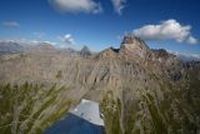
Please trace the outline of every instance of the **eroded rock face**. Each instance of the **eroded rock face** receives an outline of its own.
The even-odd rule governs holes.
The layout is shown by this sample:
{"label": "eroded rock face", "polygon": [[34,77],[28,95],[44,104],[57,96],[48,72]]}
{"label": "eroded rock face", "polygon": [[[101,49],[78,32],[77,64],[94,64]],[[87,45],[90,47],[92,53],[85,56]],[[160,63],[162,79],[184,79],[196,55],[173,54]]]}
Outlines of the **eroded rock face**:
{"label": "eroded rock face", "polygon": [[150,50],[148,46],[147,46],[143,40],[137,37],[131,36],[125,36],[123,40],[121,45],[120,50],[122,53],[127,55],[141,58],[145,58]]}
{"label": "eroded rock face", "polygon": [[[48,53],[43,50],[47,47],[43,47],[37,51],[33,51],[30,53],[21,54],[17,54],[13,57],[5,56],[1,58],[2,62],[0,69],[0,81],[19,82],[23,82],[28,81],[33,82],[50,83],[55,82],[57,83],[74,85],[75,87],[78,85],[88,89],[100,90],[103,89],[119,89],[124,87],[125,84],[131,87],[132,83],[136,80],[138,81],[137,85],[140,87],[145,85],[151,84],[151,86],[156,85],[152,78],[153,75],[158,76],[163,76],[162,80],[163,79],[168,79],[172,78],[181,79],[177,76],[182,76],[181,68],[180,64],[173,55],[168,54],[166,51],[158,51],[154,52],[146,45],[144,41],[136,37],[128,36],[123,39],[120,49],[109,48],[97,54],[93,55],[87,55],[87,57],[80,55],[71,55],[71,53],[60,52],[60,53],[50,47],[47,46]],[[97,94],[97,96],[101,96],[101,94]],[[86,52],[83,53],[85,56]],[[92,92],[91,94],[96,94]],[[93,97],[99,99],[98,97]]]}

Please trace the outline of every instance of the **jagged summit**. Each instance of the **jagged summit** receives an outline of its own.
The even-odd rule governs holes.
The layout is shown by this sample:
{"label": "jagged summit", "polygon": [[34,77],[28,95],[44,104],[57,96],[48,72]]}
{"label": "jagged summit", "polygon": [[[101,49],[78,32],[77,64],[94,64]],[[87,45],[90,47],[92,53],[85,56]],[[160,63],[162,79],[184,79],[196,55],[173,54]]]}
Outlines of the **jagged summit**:
{"label": "jagged summit", "polygon": [[103,55],[103,57],[112,57],[118,55],[132,57],[144,58],[148,55],[147,54],[151,53],[151,50],[141,38],[131,35],[128,35],[124,37],[121,44],[120,48],[115,48],[111,47],[107,49],[100,53],[100,55]]}
{"label": "jagged summit", "polygon": [[132,35],[128,35],[124,36],[124,37],[121,44],[134,44],[136,42],[144,43],[144,41],[139,37]]}
{"label": "jagged summit", "polygon": [[87,46],[84,46],[80,51],[80,55],[85,56],[90,56],[92,54],[90,50]]}
{"label": "jagged summit", "polygon": [[120,47],[120,51],[125,54],[134,56],[145,57],[146,55],[150,50],[150,49],[142,39],[133,35],[127,35],[129,36],[125,36],[122,42]]}
{"label": "jagged summit", "polygon": [[123,38],[121,45],[119,49],[113,48],[111,47],[103,51],[96,56],[102,58],[117,59],[121,59],[129,61],[140,62],[145,62],[148,64],[166,64],[166,66],[170,66],[172,63],[177,62],[176,56],[167,52],[165,49],[160,49],[156,50],[149,48],[145,42],[145,41],[138,37],[132,35],[128,35]]}

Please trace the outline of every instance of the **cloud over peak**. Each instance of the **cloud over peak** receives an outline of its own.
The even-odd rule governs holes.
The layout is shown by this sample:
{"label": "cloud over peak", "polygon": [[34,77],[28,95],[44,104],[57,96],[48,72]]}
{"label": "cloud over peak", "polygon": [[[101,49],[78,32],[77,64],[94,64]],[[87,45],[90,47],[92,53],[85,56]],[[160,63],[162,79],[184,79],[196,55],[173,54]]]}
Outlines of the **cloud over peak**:
{"label": "cloud over peak", "polygon": [[90,13],[94,13],[94,14],[102,12],[102,8],[100,3],[97,3],[93,0],[49,0],[49,3],[56,9],[62,12],[66,12],[77,13],[81,12]]}
{"label": "cloud over peak", "polygon": [[182,25],[174,19],[168,19],[170,20],[163,21],[159,24],[153,25],[154,24],[148,25],[146,25],[138,29],[133,30],[133,34],[144,39],[149,40],[175,40],[175,41],[180,43],[185,42],[191,44],[197,44],[198,42],[198,40],[194,37],[193,37],[191,33],[191,28],[193,28],[189,25]]}

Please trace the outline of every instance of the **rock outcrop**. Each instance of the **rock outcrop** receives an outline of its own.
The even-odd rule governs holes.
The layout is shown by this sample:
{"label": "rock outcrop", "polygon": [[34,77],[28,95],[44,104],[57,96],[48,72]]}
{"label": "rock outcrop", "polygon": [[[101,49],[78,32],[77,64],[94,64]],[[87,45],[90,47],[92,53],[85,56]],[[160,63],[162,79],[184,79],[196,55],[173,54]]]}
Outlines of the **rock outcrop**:
{"label": "rock outcrop", "polygon": [[91,56],[92,54],[88,47],[86,46],[84,46],[80,51],[80,55],[85,57],[86,56]]}
{"label": "rock outcrop", "polygon": [[145,43],[142,39],[139,38],[134,36],[125,36],[123,40],[120,48],[120,52],[129,56],[133,56],[137,58],[137,57],[144,58],[145,58],[150,50],[150,49]]}

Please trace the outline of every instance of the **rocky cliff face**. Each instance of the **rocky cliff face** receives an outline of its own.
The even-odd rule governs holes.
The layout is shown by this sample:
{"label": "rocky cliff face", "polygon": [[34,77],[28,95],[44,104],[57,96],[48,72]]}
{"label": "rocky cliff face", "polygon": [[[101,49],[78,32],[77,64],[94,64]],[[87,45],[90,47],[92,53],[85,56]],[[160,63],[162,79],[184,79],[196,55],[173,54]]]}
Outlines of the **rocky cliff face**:
{"label": "rocky cliff face", "polygon": [[131,57],[145,58],[148,54],[150,52],[150,48],[147,46],[143,40],[137,37],[127,36],[128,37],[124,37],[124,38],[121,45],[120,50],[120,52]]}
{"label": "rocky cliff face", "polygon": [[[21,84],[27,81],[28,83],[35,84],[51,85],[54,83],[68,87],[68,90],[62,90],[58,91],[58,95],[65,94],[65,99],[69,99],[72,107],[75,104],[82,98],[90,99],[100,102],[105,116],[106,130],[108,134],[114,134],[121,133],[125,134],[146,133],[194,133],[199,132],[200,128],[199,123],[200,111],[199,107],[200,102],[199,89],[200,73],[198,64],[193,65],[191,64],[188,65],[180,61],[173,55],[168,53],[164,50],[151,50],[144,41],[139,38],[131,36],[128,36],[123,39],[120,49],[109,48],[97,54],[95,54],[84,56],[77,54],[73,55],[65,52],[56,51],[48,53],[43,51],[42,53],[37,51],[24,53],[25,54],[5,55],[0,57],[1,64],[0,67],[0,81],[2,84],[9,83]],[[48,111],[43,108],[43,114]]]}

